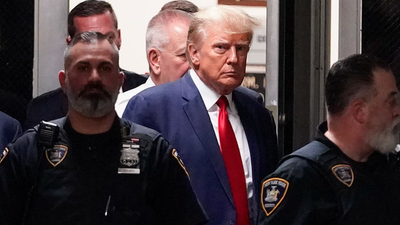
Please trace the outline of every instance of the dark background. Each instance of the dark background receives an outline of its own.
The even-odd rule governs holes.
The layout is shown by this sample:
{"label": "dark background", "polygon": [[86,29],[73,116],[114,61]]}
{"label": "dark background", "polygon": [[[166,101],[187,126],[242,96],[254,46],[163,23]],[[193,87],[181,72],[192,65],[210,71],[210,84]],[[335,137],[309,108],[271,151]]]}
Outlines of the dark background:
{"label": "dark background", "polygon": [[18,120],[22,123],[25,118],[27,104],[32,97],[32,77],[34,44],[34,0],[1,0],[0,9],[0,110]]}

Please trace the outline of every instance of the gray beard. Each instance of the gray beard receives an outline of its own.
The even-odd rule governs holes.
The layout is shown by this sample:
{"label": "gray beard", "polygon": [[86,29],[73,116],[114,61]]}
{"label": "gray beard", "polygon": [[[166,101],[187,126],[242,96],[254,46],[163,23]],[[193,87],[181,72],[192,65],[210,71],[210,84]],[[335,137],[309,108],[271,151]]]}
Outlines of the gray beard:
{"label": "gray beard", "polygon": [[100,96],[90,96],[89,98],[83,97],[79,97],[71,93],[71,92],[68,88],[67,91],[69,106],[76,111],[84,116],[92,118],[98,118],[106,115],[114,110],[114,105],[118,96],[119,88],[112,93],[108,96],[104,95]]}
{"label": "gray beard", "polygon": [[393,151],[395,150],[396,146],[399,142],[399,120],[395,120],[389,127],[386,127],[383,131],[382,129],[378,130],[374,130],[369,133],[366,138],[367,143],[374,149],[384,154],[388,154]]}

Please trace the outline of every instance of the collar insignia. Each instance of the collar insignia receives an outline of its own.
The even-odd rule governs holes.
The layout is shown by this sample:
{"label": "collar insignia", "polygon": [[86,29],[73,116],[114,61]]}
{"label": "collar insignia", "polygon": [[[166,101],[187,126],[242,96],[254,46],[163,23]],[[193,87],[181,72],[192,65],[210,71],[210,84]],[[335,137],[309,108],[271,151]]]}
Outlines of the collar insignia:
{"label": "collar insignia", "polygon": [[351,186],[354,180],[354,176],[353,171],[350,165],[343,164],[340,164],[333,166],[331,169],[333,173],[338,180],[344,184],[349,187]]}
{"label": "collar insignia", "polygon": [[55,167],[61,163],[64,159],[66,156],[69,148],[63,145],[54,145],[52,149],[47,149],[45,153],[46,155],[46,157],[50,164],[54,166],[52,167]]}
{"label": "collar insignia", "polygon": [[2,162],[7,155],[9,151],[7,147],[0,153],[0,164]]}
{"label": "collar insignia", "polygon": [[261,199],[262,207],[267,216],[271,215],[272,212],[277,208],[284,198],[288,189],[289,185],[289,182],[283,179],[279,178],[271,178],[263,182],[262,187]]}

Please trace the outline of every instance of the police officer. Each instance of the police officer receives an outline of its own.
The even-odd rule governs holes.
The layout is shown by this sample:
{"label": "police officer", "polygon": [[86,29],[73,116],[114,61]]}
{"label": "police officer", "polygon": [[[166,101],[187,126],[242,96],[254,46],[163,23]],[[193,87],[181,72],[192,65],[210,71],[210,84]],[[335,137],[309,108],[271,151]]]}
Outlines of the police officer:
{"label": "police officer", "polygon": [[394,155],[391,153],[395,148],[399,134],[400,110],[398,99],[399,92],[393,75],[389,66],[372,56],[358,54],[339,61],[332,66],[326,80],[325,95],[328,114],[327,121],[320,125],[314,141],[283,159],[278,169],[263,180],[261,200],[262,201],[261,224],[353,224],[400,224],[400,217],[398,211],[400,203],[400,176]]}
{"label": "police officer", "polygon": [[118,70],[118,49],[109,37],[97,32],[85,32],[75,36],[65,51],[65,71],[59,72],[59,81],[68,98],[69,104],[68,116],[49,123],[44,122],[26,133],[7,148],[0,166],[0,224],[176,224],[200,224],[205,222],[205,216],[191,188],[185,168],[177,153],[160,134],[152,130],[117,117],[113,107],[120,87],[123,81],[123,73]]}

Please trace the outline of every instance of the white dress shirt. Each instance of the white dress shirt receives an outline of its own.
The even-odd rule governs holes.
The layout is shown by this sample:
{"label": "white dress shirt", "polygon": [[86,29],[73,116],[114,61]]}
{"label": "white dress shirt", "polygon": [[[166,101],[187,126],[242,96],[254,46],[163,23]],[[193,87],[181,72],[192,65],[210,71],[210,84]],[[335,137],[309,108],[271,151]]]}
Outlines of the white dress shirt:
{"label": "white dress shirt", "polygon": [[[249,202],[253,197],[254,187],[252,176],[252,170],[251,157],[249,147],[244,129],[239,116],[235,105],[232,99],[232,93],[226,96],[227,100],[228,98],[229,106],[227,108],[229,119],[236,137],[239,148],[245,175],[246,185]],[[213,90],[203,83],[194,70],[190,69],[189,73],[196,86],[199,91],[209,115],[218,143],[220,143],[219,137],[218,126],[219,107],[216,103],[221,95],[218,94]]]}
{"label": "white dress shirt", "polygon": [[150,87],[156,86],[155,85],[150,76],[146,81],[146,82],[137,87],[132,89],[125,92],[119,93],[115,105],[115,109],[118,116],[121,117],[130,99],[137,94],[142,91]]}

